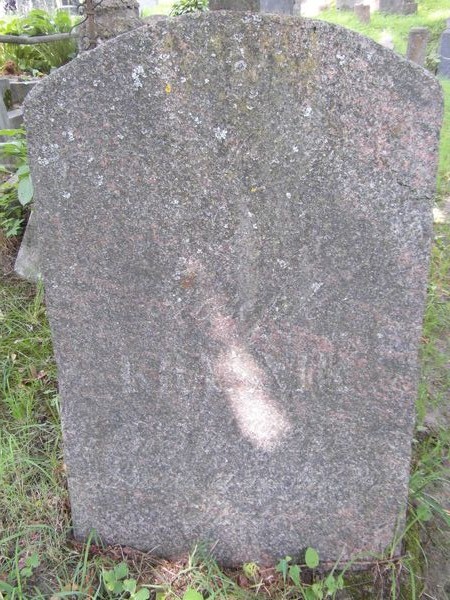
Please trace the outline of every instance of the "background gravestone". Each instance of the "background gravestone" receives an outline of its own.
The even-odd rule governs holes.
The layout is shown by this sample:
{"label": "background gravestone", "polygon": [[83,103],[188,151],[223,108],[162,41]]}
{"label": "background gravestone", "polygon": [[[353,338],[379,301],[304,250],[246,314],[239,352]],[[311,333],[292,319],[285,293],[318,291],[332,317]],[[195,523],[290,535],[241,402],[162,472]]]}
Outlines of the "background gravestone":
{"label": "background gravestone", "polygon": [[422,66],[425,64],[427,44],[429,37],[429,29],[425,27],[415,27],[410,30],[408,38],[407,54],[406,55],[408,59]]}
{"label": "background gravestone", "polygon": [[83,539],[93,527],[105,542],[129,545],[172,557],[185,553],[199,540],[213,544],[219,561],[230,565],[252,560],[264,565],[313,545],[325,560],[344,559],[356,551],[381,551],[390,541],[405,512],[417,379],[417,353],[425,297],[441,101],[439,85],[429,73],[365,38],[327,23],[275,16],[211,12],[160,21],[126,34],[79,57],[39,84],[25,101],[30,159],[36,194],[35,226],[38,232],[44,282],[59,371],[65,450],[75,535]]}
{"label": "background gravestone", "polygon": [[450,78],[450,20],[448,18],[446,30],[442,34],[440,41],[439,52],[439,60],[438,73],[441,77]]}

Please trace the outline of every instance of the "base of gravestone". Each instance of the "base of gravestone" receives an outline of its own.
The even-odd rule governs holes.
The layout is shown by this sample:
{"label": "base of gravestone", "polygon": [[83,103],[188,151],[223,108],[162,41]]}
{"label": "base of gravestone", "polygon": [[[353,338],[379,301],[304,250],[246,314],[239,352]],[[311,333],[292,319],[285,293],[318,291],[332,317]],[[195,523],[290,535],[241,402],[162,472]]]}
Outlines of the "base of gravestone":
{"label": "base of gravestone", "polygon": [[26,228],[14,265],[14,272],[21,278],[31,282],[36,282],[41,278],[40,255],[38,243],[34,213],[31,213]]}

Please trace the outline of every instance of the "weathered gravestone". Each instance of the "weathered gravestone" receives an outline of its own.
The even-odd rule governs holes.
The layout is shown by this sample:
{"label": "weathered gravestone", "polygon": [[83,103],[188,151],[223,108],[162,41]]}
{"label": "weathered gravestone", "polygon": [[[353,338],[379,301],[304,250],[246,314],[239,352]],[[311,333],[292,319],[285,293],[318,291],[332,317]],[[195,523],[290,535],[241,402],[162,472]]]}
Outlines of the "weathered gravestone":
{"label": "weathered gravestone", "polygon": [[440,41],[439,50],[439,60],[438,73],[441,77],[450,78],[450,19],[448,19],[446,25],[447,25],[446,30],[442,33]]}
{"label": "weathered gravestone", "polygon": [[247,11],[267,13],[291,15],[294,13],[295,0],[210,0],[209,5],[209,10],[224,10]]}
{"label": "weathered gravestone", "polygon": [[426,27],[415,27],[410,29],[408,40],[407,53],[406,55],[408,59],[422,66],[425,64],[427,47],[429,36],[429,29]]}
{"label": "weathered gravestone", "polygon": [[405,0],[379,0],[379,8],[380,12],[395,14],[414,14],[417,10],[417,3],[413,1]]}
{"label": "weathered gravestone", "polygon": [[129,545],[172,557],[188,551],[197,540],[214,544],[217,558],[228,565],[253,560],[266,564],[311,545],[326,559],[345,558],[355,551],[381,551],[390,541],[405,512],[417,379],[417,352],[425,297],[441,98],[437,81],[422,69],[356,33],[322,22],[275,16],[213,12],[157,22],[124,35],[76,59],[40,84],[27,99],[26,114],[32,172],[37,196],[36,224],[41,242],[42,268],[59,372],[66,459],[75,533],[81,539],[94,527],[105,542]]}

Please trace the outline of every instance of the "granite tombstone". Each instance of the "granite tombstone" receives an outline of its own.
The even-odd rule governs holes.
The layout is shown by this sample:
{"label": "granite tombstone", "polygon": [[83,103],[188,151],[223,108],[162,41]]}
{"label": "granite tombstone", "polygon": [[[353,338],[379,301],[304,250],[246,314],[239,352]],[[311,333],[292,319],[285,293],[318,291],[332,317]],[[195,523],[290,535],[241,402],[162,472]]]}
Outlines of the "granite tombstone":
{"label": "granite tombstone", "polygon": [[439,46],[439,58],[438,73],[441,77],[450,78],[450,19],[448,19],[446,25],[446,30],[442,33]]}
{"label": "granite tombstone", "polygon": [[408,37],[407,53],[406,55],[408,59],[422,66],[424,66],[426,58],[426,53],[430,32],[427,27],[415,27],[410,29]]}
{"label": "granite tombstone", "polygon": [[441,101],[439,85],[431,74],[358,34],[323,22],[257,14],[211,12],[158,21],[123,35],[78,58],[41,82],[25,100],[31,168],[36,192],[35,221],[59,375],[66,461],[75,535],[83,539],[93,527],[106,543],[125,544],[174,558],[188,551],[196,541],[210,542],[222,564],[236,564],[253,560],[263,565],[312,545],[326,561],[347,557],[354,552],[383,550],[405,514],[417,379],[417,353],[425,297]]}

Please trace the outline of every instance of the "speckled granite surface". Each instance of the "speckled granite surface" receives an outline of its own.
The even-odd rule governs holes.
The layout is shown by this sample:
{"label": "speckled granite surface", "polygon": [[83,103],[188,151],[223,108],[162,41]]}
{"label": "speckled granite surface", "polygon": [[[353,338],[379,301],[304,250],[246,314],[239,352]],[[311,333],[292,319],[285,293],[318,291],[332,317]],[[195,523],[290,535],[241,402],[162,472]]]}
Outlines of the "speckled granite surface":
{"label": "speckled granite surface", "polygon": [[37,86],[25,103],[47,302],[54,338],[62,400],[65,451],[75,531],[80,539],[94,527],[106,542],[126,544],[174,558],[200,540],[215,544],[215,555],[226,565],[252,560],[265,564],[313,545],[325,559],[386,547],[405,508],[417,380],[417,352],[425,296],[441,99],[437,81],[425,71],[355,33],[328,24],[285,17],[215,12],[158,22],[126,34],[73,61]]}

